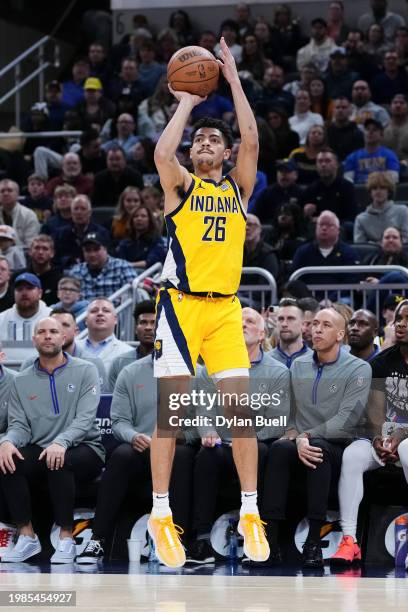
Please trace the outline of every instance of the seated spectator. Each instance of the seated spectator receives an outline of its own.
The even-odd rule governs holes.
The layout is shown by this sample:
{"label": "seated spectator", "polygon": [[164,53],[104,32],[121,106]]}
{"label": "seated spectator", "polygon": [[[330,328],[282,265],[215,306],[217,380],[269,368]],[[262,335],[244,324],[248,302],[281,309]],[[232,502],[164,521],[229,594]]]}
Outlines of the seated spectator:
{"label": "seated spectator", "polygon": [[130,187],[126,187],[120,196],[117,204],[112,222],[112,236],[115,243],[130,237],[130,226],[129,224],[132,213],[142,204],[142,199],[140,190],[136,187]]}
{"label": "seated spectator", "polygon": [[350,119],[356,123],[362,130],[367,119],[374,119],[382,124],[384,129],[390,120],[388,112],[382,107],[371,101],[371,91],[367,81],[359,80],[354,83],[352,90],[352,111]]}
{"label": "seated spectator", "polygon": [[383,142],[384,146],[394,151],[398,157],[400,161],[408,162],[408,102],[406,96],[403,94],[396,94],[392,100],[390,108],[391,120],[384,131]]}
{"label": "seated spectator", "polygon": [[275,65],[266,68],[263,77],[262,88],[260,92],[256,97],[255,106],[256,113],[266,117],[271,108],[278,107],[284,109],[288,117],[293,114],[295,99],[291,93],[283,89],[284,81],[284,71],[280,66]]}
{"label": "seated spectator", "polygon": [[296,131],[299,134],[300,144],[304,145],[306,141],[306,138],[310,128],[315,125],[324,125],[323,117],[319,114],[311,112],[311,101],[309,92],[304,90],[299,90],[296,95],[295,110],[293,116],[289,118],[289,124],[292,130]]}
{"label": "seated spectator", "polygon": [[164,263],[166,252],[166,248],[156,221],[154,216],[150,209],[142,205],[137,208],[131,215],[129,222],[130,228],[130,239],[121,240],[117,248],[116,253],[119,258],[129,261],[134,268],[148,268],[157,262]]}
{"label": "seated spectator", "polygon": [[408,255],[404,252],[403,243],[400,231],[393,227],[388,227],[383,232],[381,240],[381,250],[367,256],[362,263],[365,265],[400,265],[404,267],[408,267]]}
{"label": "seated spectator", "polygon": [[259,18],[254,25],[253,32],[258,42],[259,47],[264,57],[272,61],[276,65],[280,64],[282,61],[281,51],[272,35],[271,26],[263,18]]}
{"label": "seated spectator", "polygon": [[363,360],[369,362],[380,352],[379,346],[374,341],[378,335],[379,327],[378,321],[373,313],[364,309],[360,309],[354,312],[347,326],[347,333],[348,343],[351,348],[350,354]]}
{"label": "seated spectator", "polygon": [[376,172],[386,172],[395,184],[399,181],[399,176],[400,164],[397,156],[392,150],[382,146],[383,130],[382,124],[374,119],[367,119],[364,125],[364,135],[365,147],[350,154],[346,159],[344,163],[344,177],[352,182],[356,184],[361,184],[366,183],[371,173]]}
{"label": "seated spectator", "polygon": [[324,72],[327,68],[331,54],[336,47],[336,43],[328,36],[328,27],[326,21],[318,16],[311,21],[311,38],[309,43],[298,50],[296,59],[297,69],[300,71],[305,64],[312,63],[318,68],[320,72]]}
{"label": "seated spectator", "polygon": [[298,204],[287,202],[282,205],[278,212],[276,224],[267,240],[274,250],[281,262],[291,262],[298,247],[305,242],[305,230],[303,223],[301,208]]}
{"label": "seated spectator", "polygon": [[312,217],[319,216],[325,210],[332,211],[342,222],[346,221],[353,222],[357,213],[356,197],[353,185],[339,175],[339,166],[336,154],[330,148],[323,148],[318,154],[316,158],[316,168],[318,176],[317,180],[308,186],[305,191],[302,198],[302,203],[304,207],[304,215],[307,217]]}
{"label": "seated spectator", "polygon": [[283,203],[290,202],[296,203],[301,201],[303,191],[297,183],[298,175],[296,163],[293,159],[286,159],[282,160],[278,160],[276,164],[277,176],[277,182],[273,185],[266,187],[258,196],[253,209],[253,214],[259,219],[262,224],[271,223],[275,223],[279,208]]}
{"label": "seated spectator", "polygon": [[291,298],[284,298],[279,301],[279,306],[276,313],[276,329],[275,333],[278,341],[277,346],[270,352],[270,356],[277,360],[289,369],[294,361],[298,358],[312,353],[302,336],[304,316],[304,312],[295,299]]}
{"label": "seated spectator", "polygon": [[[279,4],[275,10],[273,23],[271,29],[272,33],[272,37],[281,53],[284,67],[288,70],[294,71],[296,67],[294,60],[297,52],[303,44],[303,39],[298,19],[294,18],[290,5],[284,4]],[[294,96],[296,92],[292,92]]]}
{"label": "seated spectator", "polygon": [[[52,310],[63,309],[71,313],[75,319],[86,310],[89,304],[87,300],[82,299],[81,286],[81,281],[75,277],[69,276],[62,276],[58,282],[57,296],[59,301],[51,305]],[[73,356],[81,356],[76,354]]]}
{"label": "seated spectator", "polygon": [[90,71],[89,73],[91,77],[95,77],[99,79],[102,83],[105,88],[108,81],[109,75],[110,70],[108,64],[106,51],[102,43],[97,40],[89,45],[88,51],[88,55],[89,67]]}
{"label": "seated spectator", "polygon": [[17,183],[8,179],[3,179],[0,183],[0,224],[12,226],[16,234],[16,245],[28,248],[34,237],[39,233],[40,225],[36,215],[33,211],[19,203],[19,187]]}
{"label": "seated spectator", "polygon": [[64,269],[69,268],[83,260],[83,252],[82,245],[84,237],[90,233],[97,233],[101,236],[103,236],[105,241],[109,244],[109,234],[108,230],[99,224],[92,222],[92,208],[91,203],[88,197],[83,195],[78,195],[73,200],[71,204],[71,221],[70,225],[60,229],[56,237],[56,260]]}
{"label": "seated spectator", "polygon": [[82,167],[82,171],[84,175],[91,175],[93,178],[96,173],[106,169],[106,155],[101,146],[101,140],[98,131],[92,127],[91,129],[84,131],[80,138],[80,147],[77,151]]}
{"label": "seated spectator", "polygon": [[131,167],[141,173],[145,182],[145,176],[147,175],[146,179],[152,182],[159,182],[159,178],[154,160],[155,143],[149,138],[145,138],[138,140],[140,141],[134,145],[132,152]]}
{"label": "seated spectator", "polygon": [[[37,102],[31,106],[29,114],[22,120],[22,128],[24,132],[28,132],[34,134],[38,132],[48,132],[51,128],[49,117],[49,112],[45,102]],[[26,162],[31,167],[34,154],[36,147],[40,146],[52,148],[58,152],[62,151],[64,140],[61,138],[55,138],[47,136],[39,136],[25,139],[22,150]]]}
{"label": "seated spectator", "polygon": [[153,127],[153,131],[156,139],[166,126],[171,117],[170,109],[174,101],[174,97],[168,89],[167,74],[158,79],[154,92],[140,103],[137,110],[137,121],[139,127],[147,124]]}
{"label": "seated spectator", "polygon": [[379,23],[373,23],[370,27],[367,32],[367,41],[364,45],[365,51],[372,57],[374,62],[378,65],[382,64],[382,62],[384,55],[390,48],[390,44],[385,41],[384,29],[382,27]]}
{"label": "seated spectator", "polygon": [[11,277],[11,273],[10,266],[8,261],[5,257],[0,255],[0,313],[12,307],[15,303],[14,296],[14,290],[11,282],[10,281]]}
{"label": "seated spectator", "polygon": [[28,252],[29,262],[26,268],[18,272],[18,274],[25,272],[31,273],[37,276],[41,283],[43,300],[48,306],[55,302],[57,298],[57,286],[62,274],[60,268],[53,263],[55,251],[54,242],[51,236],[44,234],[40,234],[33,239]]}
{"label": "seated spectator", "polygon": [[309,83],[309,92],[311,103],[311,111],[322,116],[324,120],[330,119],[332,115],[333,103],[327,93],[325,82],[322,78],[316,77]]}
{"label": "seated spectator", "polygon": [[299,307],[303,312],[302,337],[305,342],[309,347],[313,348],[312,337],[312,325],[315,315],[320,309],[320,304],[315,298],[311,297],[303,297],[296,300]]}
{"label": "seated spectator", "polygon": [[[11,340],[21,340],[30,338],[34,328],[35,323],[49,314],[50,308],[41,300],[42,294],[41,280],[33,274],[29,273],[22,273],[15,278],[14,283],[14,305],[0,313],[0,341]],[[10,331],[10,322],[15,324],[14,331]],[[27,330],[26,328],[29,323],[31,328]]]}
{"label": "seated spectator", "polygon": [[344,9],[345,9],[343,1],[337,0],[330,2],[328,9],[327,26],[328,24],[328,35],[336,44],[340,44],[346,40],[349,31],[349,27],[347,25],[344,20]]}
{"label": "seated spectator", "polygon": [[254,27],[254,20],[251,14],[251,7],[247,3],[243,2],[238,2],[235,6],[234,10],[234,14],[235,20],[238,26],[239,30],[240,37],[245,36],[249,32],[253,31]]}
{"label": "seated spectator", "polygon": [[394,40],[395,49],[398,55],[398,62],[399,66],[406,66],[408,61],[408,29],[405,25],[401,27],[397,28],[395,36],[395,42]]}
{"label": "seated spectator", "polygon": [[114,331],[117,321],[117,316],[112,302],[103,297],[92,299],[87,309],[86,324],[88,331],[88,337],[82,340],[78,340],[77,345],[81,352],[82,358],[97,357],[101,359],[109,376],[111,366],[114,359],[120,355],[129,351],[129,345],[116,337]]}
{"label": "seated spectator", "polygon": [[78,104],[84,100],[84,92],[83,85],[85,81],[89,76],[90,72],[90,68],[88,60],[85,58],[79,58],[74,63],[72,67],[72,79],[68,81],[64,81],[62,84],[63,89],[62,98],[62,102],[70,108],[74,108]]}
{"label": "seated spectator", "polygon": [[291,151],[295,149],[299,146],[299,134],[290,128],[287,114],[283,109],[276,107],[269,110],[266,116],[267,124],[271,129],[275,137],[276,147],[276,153],[277,159],[285,159],[289,157]]}
{"label": "seated spectator", "polygon": [[176,51],[180,48],[177,36],[175,32],[170,28],[164,28],[157,34],[157,49],[158,61],[159,61],[167,65],[170,59]]}
{"label": "seated spectator", "polygon": [[358,22],[358,26],[363,32],[367,32],[372,24],[379,23],[382,27],[384,31],[386,40],[392,42],[394,39],[395,32],[398,27],[406,25],[403,17],[398,14],[393,13],[387,10],[388,0],[371,0],[371,12],[365,13],[361,15]]}
{"label": "seated spectator", "polygon": [[298,172],[298,180],[300,184],[307,185],[315,181],[318,177],[316,166],[316,161],[318,154],[326,144],[326,137],[325,128],[320,125],[313,125],[309,128],[306,139],[305,145],[291,152],[289,158],[294,160],[296,164]]}
{"label": "seated spectator", "polygon": [[362,131],[358,128],[355,122],[350,120],[352,109],[350,102],[345,96],[334,100],[333,111],[333,118],[327,128],[327,137],[329,146],[337,155],[341,162],[350,154],[364,146],[364,139]]}
{"label": "seated spectator", "polygon": [[123,260],[108,255],[107,247],[109,243],[104,236],[97,233],[91,233],[86,235],[83,241],[83,252],[84,262],[74,265],[70,272],[70,275],[77,277],[82,281],[82,290],[84,299],[91,299],[97,297],[108,297],[120,289],[127,283],[131,283],[137,275],[130,264]]}
{"label": "seated spectator", "polygon": [[164,220],[164,196],[162,191],[156,187],[150,186],[146,186],[141,193],[143,203],[146,207],[150,209],[154,216],[161,233],[166,230]]}
{"label": "seated spectator", "polygon": [[123,113],[116,119],[116,136],[104,143],[103,143],[102,147],[106,153],[109,149],[118,147],[122,148],[125,153],[128,160],[132,157],[132,149],[140,139],[134,134],[135,124],[133,117],[129,114]]}
{"label": "seated spectator", "polygon": [[108,150],[106,160],[107,164],[107,168],[95,175],[93,196],[92,201],[94,206],[113,206],[118,200],[121,194],[125,188],[131,185],[143,190],[143,181],[140,173],[126,165],[126,159],[125,152],[119,147],[115,146]]}
{"label": "seated spectator", "polygon": [[263,82],[265,70],[268,68],[272,67],[272,61],[264,56],[261,49],[255,34],[251,33],[247,33],[242,39],[242,57],[237,67],[239,71],[249,71],[255,80],[260,84]]}
{"label": "seated spectator", "polygon": [[62,130],[63,128],[65,113],[70,109],[69,105],[62,101],[62,86],[60,82],[56,80],[54,80],[46,84],[45,89],[45,100],[47,105],[49,120],[49,126],[51,130]]}
{"label": "seated spectator", "polygon": [[115,107],[114,103],[103,95],[103,88],[102,83],[99,78],[93,77],[88,77],[85,81],[83,86],[84,90],[84,100],[77,105],[75,109],[82,123],[82,129],[86,129],[90,126],[101,129],[105,122],[115,114]]}
{"label": "seated spectator", "polygon": [[76,189],[70,185],[62,185],[57,187],[54,192],[54,202],[53,206],[54,214],[45,222],[41,228],[41,233],[50,235],[55,238],[56,235],[61,228],[70,224],[71,216],[71,205],[72,201],[76,195]]}
{"label": "seated spectator", "polygon": [[117,102],[120,96],[124,95],[129,96],[132,101],[134,109],[136,109],[139,103],[149,95],[144,84],[141,82],[139,74],[138,63],[136,59],[129,57],[127,57],[122,60],[120,73],[111,77],[108,87],[107,95],[112,102]]}
{"label": "seated spectator", "polygon": [[139,81],[144,88],[147,96],[152,96],[162,75],[166,74],[166,65],[156,61],[156,54],[155,47],[152,41],[146,40],[138,47],[139,73]]}
{"label": "seated spectator", "polygon": [[198,45],[206,49],[215,55],[214,49],[217,43],[217,38],[215,33],[211,30],[203,30],[199,36]]}
{"label": "seated spectator", "polygon": [[375,103],[383,105],[389,105],[396,94],[405,94],[408,90],[408,77],[405,68],[398,65],[398,55],[395,50],[391,49],[384,54],[384,71],[373,78],[371,85],[373,99]]}
{"label": "seated spectator", "polygon": [[[271,246],[265,243],[261,237],[262,227],[258,218],[253,214],[248,214],[247,217],[245,242],[244,246],[243,267],[260,267],[265,269],[271,273],[276,281],[279,273],[279,262]],[[240,283],[245,283],[244,276]]]}
{"label": "seated spectator", "polygon": [[285,84],[284,86],[284,90],[290,92],[294,96],[296,96],[299,90],[303,90],[308,91],[311,80],[319,76],[319,72],[316,67],[313,63],[306,63],[299,72],[300,76],[299,80],[296,79]]}
{"label": "seated spectator", "polygon": [[343,45],[347,52],[349,69],[359,74],[361,79],[365,81],[370,82],[373,76],[378,73],[379,69],[375,59],[366,52],[364,42],[363,33],[357,29],[351,29]]}
{"label": "seated spectator", "polygon": [[[242,47],[239,43],[240,36],[238,24],[234,20],[230,19],[225,19],[221,24],[220,29],[219,38],[223,37],[233,56],[237,65],[239,64],[242,58]],[[214,51],[217,58],[220,51],[220,47],[219,42],[215,45]]]}
{"label": "seated spectator", "polygon": [[[38,360],[31,366],[17,375],[14,380],[14,388],[10,397],[8,427],[1,440],[0,453],[1,481],[13,522],[19,526],[19,537],[13,548],[1,558],[5,562],[22,562],[41,552],[40,540],[33,530],[29,484],[34,478],[47,482],[54,510],[54,519],[60,530],[58,544],[50,563],[73,563],[76,556],[76,546],[73,534],[75,490],[77,482],[89,482],[101,473],[105,454],[95,419],[100,396],[100,389],[96,367],[86,362],[70,357],[62,351],[64,336],[60,323],[54,318],[42,317],[34,328],[33,343],[39,354]],[[55,415],[63,414],[63,418],[49,419],[51,405]],[[34,392],[36,401],[31,400]]]}
{"label": "seated spectator", "polygon": [[346,49],[343,47],[339,47],[332,52],[330,56],[329,66],[324,76],[328,97],[334,99],[342,97],[346,97],[350,99],[353,85],[354,83],[359,77],[358,73],[350,69],[348,61],[348,57]]}
{"label": "seated spectator", "polygon": [[20,203],[35,212],[39,221],[42,222],[46,221],[52,214],[52,205],[53,203],[52,198],[46,195],[45,189],[46,183],[45,179],[41,175],[33,174],[28,177],[27,182],[28,195],[21,199]]}
{"label": "seated spectator", "polygon": [[91,177],[83,174],[79,156],[75,153],[68,153],[64,155],[62,163],[62,170],[60,175],[49,180],[46,187],[46,191],[49,196],[53,196],[56,187],[63,185],[63,184],[72,185],[78,194],[91,195],[93,186],[93,181]]}
{"label": "seated spectator", "polygon": [[15,230],[11,226],[5,225],[0,225],[0,255],[6,259],[7,259],[11,271],[13,271],[25,268],[26,262],[24,251],[21,246],[16,246],[16,241],[17,239]]}
{"label": "seated spectator", "polygon": [[364,243],[373,242],[379,244],[381,240],[385,229],[391,227],[396,228],[400,233],[403,243],[408,243],[408,208],[404,205],[395,204],[392,200],[394,192],[394,183],[385,173],[379,172],[374,172],[369,175],[367,182],[367,190],[369,191],[372,201],[365,211],[356,216],[354,227],[354,243]]}
{"label": "seated spectator", "polygon": [[173,12],[172,12],[169,18],[168,26],[174,31],[178,39],[180,47],[191,45],[195,43],[196,39],[193,30],[190,18],[187,12],[183,10],[179,9]]}

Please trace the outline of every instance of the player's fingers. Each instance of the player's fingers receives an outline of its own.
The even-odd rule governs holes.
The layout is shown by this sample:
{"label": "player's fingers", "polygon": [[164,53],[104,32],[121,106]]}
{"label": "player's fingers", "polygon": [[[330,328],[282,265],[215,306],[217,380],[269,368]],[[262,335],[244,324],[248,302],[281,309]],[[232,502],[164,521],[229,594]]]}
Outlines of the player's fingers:
{"label": "player's fingers", "polygon": [[316,466],[312,463],[308,461],[308,459],[301,455],[300,456],[299,455],[300,459],[307,467],[312,467],[310,468],[316,469]]}

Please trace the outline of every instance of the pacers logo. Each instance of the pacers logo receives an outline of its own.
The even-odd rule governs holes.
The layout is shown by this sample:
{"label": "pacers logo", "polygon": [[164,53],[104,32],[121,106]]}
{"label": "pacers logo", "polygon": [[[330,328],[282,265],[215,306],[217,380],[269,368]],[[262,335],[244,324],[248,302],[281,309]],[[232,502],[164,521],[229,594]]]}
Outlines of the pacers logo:
{"label": "pacers logo", "polygon": [[159,359],[162,355],[162,353],[163,345],[162,340],[157,339],[154,344],[154,347],[155,359]]}
{"label": "pacers logo", "polygon": [[[76,551],[77,555],[81,554],[90,540],[92,533],[92,527],[94,515],[94,511],[89,509],[75,509],[74,514],[73,531],[73,535],[76,545]],[[51,542],[56,550],[60,532],[60,527],[55,524],[52,527],[50,536]]]}
{"label": "pacers logo", "polygon": [[[339,512],[329,511],[326,517],[326,521],[322,526],[320,531],[321,545],[324,560],[330,558],[336,551],[342,538],[342,532],[339,520]],[[299,552],[302,553],[304,543],[306,541],[309,529],[309,522],[307,518],[304,518],[298,525],[295,534],[295,545]]]}

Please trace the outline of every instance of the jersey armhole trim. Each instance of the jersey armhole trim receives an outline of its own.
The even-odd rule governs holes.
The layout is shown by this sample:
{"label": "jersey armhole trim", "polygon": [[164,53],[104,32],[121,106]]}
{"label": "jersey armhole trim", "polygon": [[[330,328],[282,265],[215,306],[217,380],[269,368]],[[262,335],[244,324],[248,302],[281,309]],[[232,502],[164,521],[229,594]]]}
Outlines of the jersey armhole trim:
{"label": "jersey armhole trim", "polygon": [[194,177],[190,175],[192,179],[190,186],[182,199],[177,207],[171,212],[166,214],[164,218],[172,217],[180,211],[191,194],[195,186],[195,181]]}
{"label": "jersey armhole trim", "polygon": [[231,185],[235,193],[238,203],[240,207],[241,214],[242,214],[245,221],[246,223],[247,219],[247,214],[242,203],[242,201],[240,193],[237,185],[233,178],[228,174],[224,177]]}

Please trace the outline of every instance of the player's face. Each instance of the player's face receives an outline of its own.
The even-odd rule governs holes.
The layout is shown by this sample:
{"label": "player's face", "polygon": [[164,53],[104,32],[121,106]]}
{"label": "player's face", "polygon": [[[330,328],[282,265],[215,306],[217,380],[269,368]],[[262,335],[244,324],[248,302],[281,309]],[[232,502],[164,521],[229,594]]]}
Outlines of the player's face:
{"label": "player's face", "polygon": [[359,349],[365,348],[367,346],[373,341],[375,333],[372,320],[368,317],[366,313],[362,311],[356,311],[353,315],[348,324],[348,334],[349,344],[352,348]]}
{"label": "player's face", "polygon": [[62,348],[64,350],[71,345],[75,337],[79,331],[74,318],[68,314],[56,314],[51,316],[59,322],[65,337],[65,340]]}
{"label": "player's face", "polygon": [[287,343],[295,341],[301,337],[302,333],[302,312],[295,306],[287,306],[279,308],[277,316],[277,331],[280,340]]}
{"label": "player's face", "polygon": [[49,357],[54,357],[60,353],[64,343],[65,343],[65,335],[59,322],[54,317],[49,317],[40,321],[36,327],[33,337],[33,342],[40,356]]}
{"label": "player's face", "polygon": [[395,317],[395,336],[397,344],[404,345],[408,345],[408,305],[403,305],[399,310]]}
{"label": "player's face", "polygon": [[95,300],[90,306],[87,313],[86,322],[87,326],[90,331],[106,331],[107,336],[112,334],[117,320],[113,305],[109,302],[105,300]]}
{"label": "player's face", "polygon": [[155,313],[145,313],[140,315],[139,316],[135,328],[135,335],[137,340],[139,340],[143,344],[153,344],[154,338],[155,317]]}
{"label": "player's face", "polygon": [[212,169],[221,167],[224,160],[229,158],[231,152],[230,149],[226,149],[225,143],[221,131],[215,128],[201,128],[196,133],[190,151],[190,156],[195,168],[204,172]]}
{"label": "player's face", "polygon": [[251,308],[244,308],[242,312],[243,333],[246,345],[251,346],[261,343],[265,336],[263,323],[260,319],[260,315],[255,311]]}
{"label": "player's face", "polygon": [[344,331],[342,332],[338,328],[336,313],[332,313],[327,309],[317,312],[312,323],[312,338],[313,348],[318,351],[329,351],[334,348],[337,343],[344,337]]}

